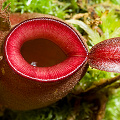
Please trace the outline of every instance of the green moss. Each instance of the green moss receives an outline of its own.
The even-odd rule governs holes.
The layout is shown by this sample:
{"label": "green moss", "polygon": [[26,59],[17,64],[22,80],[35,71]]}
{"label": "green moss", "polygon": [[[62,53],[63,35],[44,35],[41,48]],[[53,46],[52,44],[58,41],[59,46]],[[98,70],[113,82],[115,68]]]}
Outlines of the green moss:
{"label": "green moss", "polygon": [[90,67],[84,77],[80,80],[79,84],[79,88],[80,87],[84,90],[88,89],[90,86],[94,85],[95,81],[97,83],[98,81],[98,84],[100,80],[103,79],[108,79],[116,76],[118,74],[116,73],[101,71],[96,69],[92,69]]}
{"label": "green moss", "polygon": [[[79,8],[77,4],[77,0],[8,0],[4,3],[4,7],[10,2],[11,2],[10,6],[11,12],[22,12],[20,13],[29,12],[31,13],[36,12],[46,14],[48,14],[56,16],[62,19],[65,19],[68,15],[71,16],[74,14],[78,13],[89,12],[84,8]],[[83,33],[83,35],[86,35],[88,39],[88,45],[90,49],[94,44],[95,44],[107,38],[120,36],[120,21],[119,16],[120,16],[119,12],[114,9],[117,9],[113,6],[108,9],[101,4],[102,5],[96,5],[98,6],[94,9],[100,18],[102,22],[103,23],[99,26],[102,30],[104,35],[99,35],[99,33],[91,28],[90,26],[86,24],[82,21],[77,24],[76,27],[79,31]],[[9,110],[6,110],[4,115],[1,120],[66,120],[70,113],[73,108],[73,102],[69,102],[69,98],[65,97],[64,99],[58,102],[51,106],[41,109],[22,112],[13,111]],[[100,79],[105,79],[110,78],[116,76],[116,73],[112,73],[101,71],[95,69],[89,68],[87,72],[83,78],[78,84],[77,87],[81,87],[84,91],[85,90],[92,86],[95,82],[99,82]],[[109,97],[109,101],[107,102],[105,116],[104,120],[119,120],[120,118],[120,89],[116,89],[113,94]],[[93,103],[89,103],[88,101],[83,101],[80,105],[80,111],[78,117],[77,115],[78,120],[80,119],[83,120],[87,119],[91,119],[90,116],[94,112],[90,109],[93,107]],[[120,5],[118,1],[120,0],[92,0],[86,4],[86,0],[82,0],[82,2],[89,6],[97,3],[98,4],[103,2],[108,1],[108,3],[112,2],[115,4]]]}
{"label": "green moss", "polygon": [[8,3],[12,3],[10,5],[11,12],[18,12],[22,13],[27,12],[31,13],[35,12],[40,13],[53,15],[63,19],[65,19],[65,18],[68,14],[66,13],[70,10],[68,9],[67,8],[72,4],[68,3],[64,3],[60,4],[59,2],[55,2],[52,0],[7,0],[4,4],[5,7]]}
{"label": "green moss", "polygon": [[110,96],[108,101],[106,105],[105,118],[102,120],[119,120],[120,118],[120,87],[119,89],[115,89],[113,90],[113,94],[111,95]]}
{"label": "green moss", "polygon": [[16,111],[6,110],[3,117],[2,116],[2,120],[66,120],[68,115],[70,112],[72,108],[71,107],[70,103],[69,103],[67,98],[65,98],[56,103],[50,106],[43,108],[34,110],[24,111]]}

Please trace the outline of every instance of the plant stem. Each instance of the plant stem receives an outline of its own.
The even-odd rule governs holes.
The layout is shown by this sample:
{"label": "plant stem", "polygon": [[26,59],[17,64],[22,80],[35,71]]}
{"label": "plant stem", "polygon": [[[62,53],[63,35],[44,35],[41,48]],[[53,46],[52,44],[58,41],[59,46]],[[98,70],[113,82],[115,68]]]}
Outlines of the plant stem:
{"label": "plant stem", "polygon": [[83,91],[80,93],[78,94],[83,95],[87,95],[88,93],[92,94],[95,93],[108,85],[110,85],[115,82],[119,80],[120,80],[120,75],[117,76],[109,79],[102,79],[99,81],[100,82],[93,85],[89,88],[83,92]]}

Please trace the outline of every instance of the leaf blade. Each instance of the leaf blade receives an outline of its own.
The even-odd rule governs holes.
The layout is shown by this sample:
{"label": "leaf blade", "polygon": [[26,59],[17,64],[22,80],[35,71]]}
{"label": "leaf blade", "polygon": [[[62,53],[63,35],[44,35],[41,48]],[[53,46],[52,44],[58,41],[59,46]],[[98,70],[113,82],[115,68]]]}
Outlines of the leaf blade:
{"label": "leaf blade", "polygon": [[120,73],[120,37],[115,37],[117,38],[112,38],[101,42],[92,47],[92,48],[89,54],[88,61],[89,65],[92,67],[97,69],[106,71],[111,72],[115,72]]}

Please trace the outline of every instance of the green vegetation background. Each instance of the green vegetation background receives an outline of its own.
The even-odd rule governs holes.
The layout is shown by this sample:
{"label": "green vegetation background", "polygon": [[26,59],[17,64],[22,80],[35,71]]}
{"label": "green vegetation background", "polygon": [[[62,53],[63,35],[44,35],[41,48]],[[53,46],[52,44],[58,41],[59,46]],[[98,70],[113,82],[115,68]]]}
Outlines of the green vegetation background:
{"label": "green vegetation background", "polygon": [[[10,9],[12,13],[18,12],[22,13],[26,12],[33,13],[35,12],[40,13],[53,15],[65,20],[70,24],[72,24],[79,30],[82,35],[86,38],[89,49],[94,45],[99,42],[106,39],[114,37],[120,37],[120,0],[92,0],[88,1],[84,0],[33,0],[7,0],[4,4],[4,8],[8,3],[12,3],[10,5]],[[70,94],[64,98],[56,103],[52,105],[45,108],[29,111],[17,111],[5,110],[4,114],[1,117],[2,120],[95,120],[93,112],[94,105],[93,101],[89,103],[86,99],[81,101],[81,97],[79,95],[71,94]],[[81,81],[75,86],[74,91],[75,92],[80,92],[80,90],[85,91],[95,84],[99,83],[100,81],[104,79],[108,79],[116,76],[118,74],[114,73],[110,73],[93,69],[89,67],[87,72]],[[108,96],[108,100],[106,104],[105,114],[104,116],[104,120],[119,120],[120,118],[120,91],[119,87],[110,87],[107,91]],[[95,24],[102,32],[102,34],[100,34],[97,30],[93,29],[93,25],[95,25],[91,23],[93,22],[97,23],[97,20],[98,22],[102,21],[103,22],[97,25]],[[99,19],[94,18],[89,12],[89,8],[94,8],[95,13],[97,14]],[[79,14],[83,15],[82,17],[77,20],[73,19],[72,20],[73,16],[77,15]],[[80,107],[75,108],[76,101],[79,103]],[[115,86],[119,84],[119,80],[112,86]],[[73,109],[79,109],[77,112]],[[85,15],[87,15],[87,17],[85,20]],[[104,88],[103,92],[106,92]]]}

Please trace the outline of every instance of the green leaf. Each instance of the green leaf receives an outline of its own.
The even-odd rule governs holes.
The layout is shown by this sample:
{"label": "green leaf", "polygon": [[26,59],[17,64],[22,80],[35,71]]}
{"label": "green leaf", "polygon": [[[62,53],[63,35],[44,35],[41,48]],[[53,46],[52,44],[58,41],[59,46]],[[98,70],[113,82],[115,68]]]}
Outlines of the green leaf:
{"label": "green leaf", "polygon": [[71,19],[72,20],[67,20],[68,23],[75,24],[79,25],[88,35],[88,36],[92,41],[95,45],[96,44],[101,41],[101,38],[98,32],[89,27],[89,26],[82,21],[81,20],[77,20]]}
{"label": "green leaf", "polygon": [[101,36],[104,40],[107,39],[115,37],[120,37],[120,21],[118,17],[115,13],[115,10],[113,9],[111,10],[107,10],[101,15],[101,19],[102,23],[100,26],[103,31],[104,34]]}
{"label": "green leaf", "polygon": [[118,0],[110,0],[111,2],[117,5],[120,5],[120,1]]}

